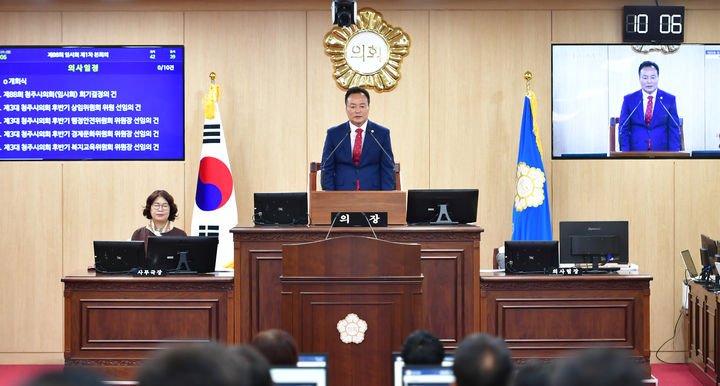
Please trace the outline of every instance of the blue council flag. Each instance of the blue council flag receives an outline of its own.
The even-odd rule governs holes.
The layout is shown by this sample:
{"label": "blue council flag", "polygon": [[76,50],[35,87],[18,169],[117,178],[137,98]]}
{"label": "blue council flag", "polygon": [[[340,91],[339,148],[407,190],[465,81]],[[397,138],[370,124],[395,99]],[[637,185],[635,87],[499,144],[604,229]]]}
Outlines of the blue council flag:
{"label": "blue council flag", "polygon": [[552,230],[547,189],[547,181],[542,161],[542,146],[535,123],[536,101],[534,93],[530,92],[525,99],[521,129],[516,174],[516,187],[513,212],[513,227],[512,240],[552,240]]}

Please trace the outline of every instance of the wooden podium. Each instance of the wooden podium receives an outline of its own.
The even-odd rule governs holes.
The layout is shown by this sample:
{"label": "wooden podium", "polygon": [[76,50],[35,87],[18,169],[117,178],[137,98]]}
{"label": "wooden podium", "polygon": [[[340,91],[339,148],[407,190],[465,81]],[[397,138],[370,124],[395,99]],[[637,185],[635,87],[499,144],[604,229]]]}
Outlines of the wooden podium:
{"label": "wooden podium", "polygon": [[328,370],[328,385],[390,385],[392,381],[390,361],[392,351],[399,351],[406,336],[414,330],[422,327],[423,307],[420,257],[421,249],[419,244],[403,244],[379,240],[367,237],[349,236],[307,243],[282,245],[282,273],[280,280],[282,288],[281,315],[283,329],[290,332],[296,338],[300,352],[325,352],[329,353]]}
{"label": "wooden podium", "polygon": [[317,191],[317,173],[320,169],[320,164],[316,162],[311,162],[308,185],[309,191],[309,207],[310,225],[330,225],[332,221],[331,213],[336,212],[388,212],[388,225],[404,225],[406,221],[406,192],[400,191],[400,165],[396,163],[394,171],[396,184],[396,190],[390,191]]}

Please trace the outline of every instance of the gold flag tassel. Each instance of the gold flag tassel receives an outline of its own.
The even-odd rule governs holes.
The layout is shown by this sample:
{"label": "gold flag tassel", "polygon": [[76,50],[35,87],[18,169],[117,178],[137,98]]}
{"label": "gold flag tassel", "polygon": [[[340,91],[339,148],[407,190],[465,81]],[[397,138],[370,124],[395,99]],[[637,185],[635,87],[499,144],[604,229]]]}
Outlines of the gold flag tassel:
{"label": "gold flag tassel", "polygon": [[530,98],[532,117],[533,115],[533,132],[535,136],[538,149],[542,158],[543,155],[543,149],[538,130],[537,125],[537,102],[536,97],[534,93],[530,88],[530,82],[533,78],[533,74],[529,71],[526,71],[523,76],[526,81],[526,95]]}
{"label": "gold flag tassel", "polygon": [[212,71],[209,76],[211,80],[210,91],[204,96],[204,114],[206,119],[215,119],[215,104],[220,96],[220,87],[215,84],[215,80],[216,74]]}

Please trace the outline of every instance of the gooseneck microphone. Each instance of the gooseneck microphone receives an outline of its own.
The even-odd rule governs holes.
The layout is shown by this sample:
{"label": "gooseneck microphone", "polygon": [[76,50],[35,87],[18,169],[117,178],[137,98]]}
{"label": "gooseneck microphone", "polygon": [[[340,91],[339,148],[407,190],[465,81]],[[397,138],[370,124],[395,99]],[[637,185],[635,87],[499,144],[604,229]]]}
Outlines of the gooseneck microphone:
{"label": "gooseneck microphone", "polygon": [[641,98],[639,102],[633,109],[622,124],[618,127],[618,141],[620,144],[621,150],[622,152],[622,141],[620,137],[620,134],[623,128],[628,122],[634,113],[637,109],[643,102],[643,98]]}
{"label": "gooseneck microphone", "polygon": [[349,135],[352,129],[348,129],[344,137],[338,143],[333,149],[330,153],[321,164],[321,185],[323,190],[325,190],[325,169],[326,163],[333,155],[337,150],[343,142]]}
{"label": "gooseneck microphone", "polygon": [[390,156],[374,135],[374,129],[371,129],[369,132],[372,137],[383,152],[393,165],[394,167],[394,161],[392,157],[390,157]]}
{"label": "gooseneck microphone", "polygon": [[668,115],[675,125],[679,128],[680,125],[678,123],[673,117],[662,101],[663,97],[661,95],[658,99],[659,102]]}

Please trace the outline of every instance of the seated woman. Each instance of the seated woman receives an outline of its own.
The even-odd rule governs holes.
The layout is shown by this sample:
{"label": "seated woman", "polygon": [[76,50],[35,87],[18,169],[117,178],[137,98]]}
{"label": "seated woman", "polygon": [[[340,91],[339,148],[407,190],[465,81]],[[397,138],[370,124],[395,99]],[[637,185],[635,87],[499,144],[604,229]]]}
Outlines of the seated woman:
{"label": "seated woman", "polygon": [[175,220],[178,210],[173,198],[169,193],[164,190],[156,190],[148,196],[145,206],[143,210],[143,214],[146,218],[150,219],[149,224],[136,230],[132,235],[131,240],[143,241],[147,244],[148,236],[187,236],[186,232],[179,228],[174,227],[172,223]]}

